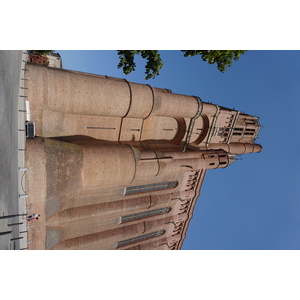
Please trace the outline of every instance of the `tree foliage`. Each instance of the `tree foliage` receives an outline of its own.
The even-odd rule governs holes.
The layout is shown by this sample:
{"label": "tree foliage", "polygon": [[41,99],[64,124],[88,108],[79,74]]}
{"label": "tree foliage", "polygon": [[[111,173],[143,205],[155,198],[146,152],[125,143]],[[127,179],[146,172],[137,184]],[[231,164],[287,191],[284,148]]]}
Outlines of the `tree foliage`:
{"label": "tree foliage", "polygon": [[147,59],[147,63],[145,67],[146,69],[145,73],[147,74],[146,79],[155,78],[156,75],[159,75],[159,70],[162,68],[163,64],[160,55],[157,50],[119,50],[118,53],[120,61],[118,65],[118,68],[123,68],[123,72],[127,75],[133,71],[135,70],[136,65],[134,61],[134,57],[137,53],[138,54],[142,56],[142,58]]}
{"label": "tree foliage", "polygon": [[54,52],[54,50],[28,50],[29,53],[35,53],[41,55],[46,55],[50,54]]}
{"label": "tree foliage", "polygon": [[[145,79],[155,78],[156,75],[159,75],[159,72],[163,65],[160,55],[157,50],[118,50],[118,53],[120,61],[117,68],[123,68],[123,72],[127,75],[134,71],[136,66],[134,59],[135,55],[141,55],[143,59],[147,59],[147,63],[145,67],[146,71],[145,70],[146,77]],[[202,60],[206,61],[210,64],[217,64],[218,71],[225,72],[227,68],[231,66],[233,61],[237,61],[247,50],[181,50],[184,54],[185,57],[198,55],[201,56]]]}
{"label": "tree foliage", "polygon": [[227,68],[231,66],[233,61],[237,61],[240,57],[242,55],[247,51],[245,50],[180,50],[185,53],[184,54],[185,57],[192,56],[200,55],[203,61],[207,61],[210,65],[216,63],[217,65],[218,70],[222,72],[225,72]]}

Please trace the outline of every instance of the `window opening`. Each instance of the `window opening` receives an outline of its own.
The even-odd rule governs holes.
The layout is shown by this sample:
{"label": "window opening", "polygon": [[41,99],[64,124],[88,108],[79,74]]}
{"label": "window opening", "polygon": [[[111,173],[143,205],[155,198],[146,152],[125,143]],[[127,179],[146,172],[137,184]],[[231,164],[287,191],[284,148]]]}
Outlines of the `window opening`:
{"label": "window opening", "polygon": [[121,218],[121,223],[123,223],[131,221],[136,220],[153,216],[158,215],[164,214],[169,212],[171,211],[171,207],[166,207],[164,208],[163,208],[147,211],[142,212],[134,214],[123,216]]}
{"label": "window opening", "polygon": [[134,194],[147,192],[161,190],[175,188],[178,184],[178,182],[176,181],[172,181],[170,182],[154,183],[152,184],[142,185],[127,187],[125,187],[124,191],[124,195],[129,195]]}
{"label": "window opening", "polygon": [[159,236],[163,235],[165,232],[165,230],[159,230],[161,231],[156,231],[151,233],[139,236],[125,240],[121,241],[117,243],[117,248],[118,248],[132,244],[138,242],[142,241]]}
{"label": "window opening", "polygon": [[221,127],[220,126],[219,131],[229,131],[229,128],[225,127]]}
{"label": "window opening", "polygon": [[217,135],[220,136],[228,136],[229,128],[224,127],[220,127]]}
{"label": "window opening", "polygon": [[229,133],[222,132],[218,132],[218,136],[227,136],[228,134]]}
{"label": "window opening", "polygon": [[94,127],[88,126],[90,127],[86,127],[86,129],[110,129],[114,130],[117,128],[107,127]]}

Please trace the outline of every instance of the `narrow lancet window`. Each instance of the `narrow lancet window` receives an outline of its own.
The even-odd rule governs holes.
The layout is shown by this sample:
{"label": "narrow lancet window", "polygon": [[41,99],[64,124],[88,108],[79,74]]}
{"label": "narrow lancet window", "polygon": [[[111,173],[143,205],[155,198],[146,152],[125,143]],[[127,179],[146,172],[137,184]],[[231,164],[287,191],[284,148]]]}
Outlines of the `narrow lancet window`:
{"label": "narrow lancet window", "polygon": [[170,207],[167,207],[163,208],[152,210],[142,212],[134,214],[123,216],[121,218],[121,223],[123,223],[149,217],[157,215],[159,215],[167,213],[171,211],[171,209]]}
{"label": "narrow lancet window", "polygon": [[135,186],[130,187],[126,187],[124,190],[124,195],[129,195],[133,194],[142,193],[160,190],[175,188],[178,184],[178,182],[176,181],[172,181],[168,182],[156,183],[151,184]]}
{"label": "narrow lancet window", "polygon": [[159,236],[163,235],[165,232],[165,230],[159,230],[161,231],[156,231],[151,233],[139,236],[129,239],[121,241],[117,243],[117,248],[118,248],[132,244],[138,242],[142,241]]}

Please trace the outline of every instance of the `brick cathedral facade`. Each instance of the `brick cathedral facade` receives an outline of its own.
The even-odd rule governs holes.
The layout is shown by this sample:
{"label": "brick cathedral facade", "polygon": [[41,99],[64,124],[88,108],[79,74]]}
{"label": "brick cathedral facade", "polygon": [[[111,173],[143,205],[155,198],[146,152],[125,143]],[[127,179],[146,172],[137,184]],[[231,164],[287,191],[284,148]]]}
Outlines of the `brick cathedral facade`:
{"label": "brick cathedral facade", "polygon": [[121,79],[55,68],[28,63],[26,67],[26,95],[30,105],[30,119],[35,122],[35,139],[27,139],[26,164],[27,170],[26,179],[27,205],[32,210],[42,215],[28,230],[29,249],[181,249],[207,169],[226,168],[234,161],[236,155],[260,152],[262,147],[255,143],[260,127],[258,118],[230,109],[202,101],[199,97],[176,94],[167,89],[154,88],[148,85],[134,83]]}

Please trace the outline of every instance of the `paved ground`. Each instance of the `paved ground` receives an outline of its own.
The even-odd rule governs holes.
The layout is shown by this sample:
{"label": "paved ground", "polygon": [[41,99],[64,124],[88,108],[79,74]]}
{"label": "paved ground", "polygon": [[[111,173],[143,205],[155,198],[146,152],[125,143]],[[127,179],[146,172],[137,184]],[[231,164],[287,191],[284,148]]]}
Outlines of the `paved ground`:
{"label": "paved ground", "polygon": [[24,111],[25,107],[24,99],[24,88],[24,82],[21,77],[24,77],[24,70],[25,65],[24,60],[28,57],[21,51],[0,51],[0,250],[21,249],[27,247],[26,225],[21,216],[14,216],[26,213],[26,200],[23,189],[24,170],[20,170],[24,165],[25,131],[24,133],[25,121],[25,115]]}

